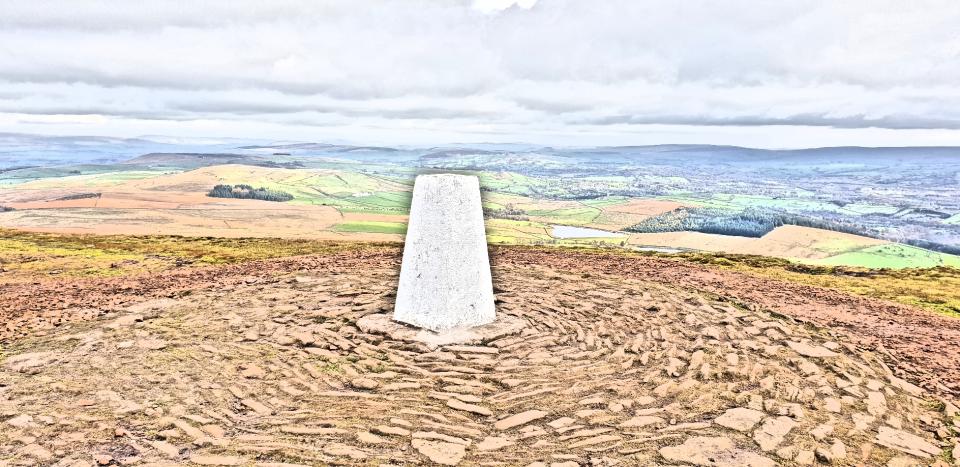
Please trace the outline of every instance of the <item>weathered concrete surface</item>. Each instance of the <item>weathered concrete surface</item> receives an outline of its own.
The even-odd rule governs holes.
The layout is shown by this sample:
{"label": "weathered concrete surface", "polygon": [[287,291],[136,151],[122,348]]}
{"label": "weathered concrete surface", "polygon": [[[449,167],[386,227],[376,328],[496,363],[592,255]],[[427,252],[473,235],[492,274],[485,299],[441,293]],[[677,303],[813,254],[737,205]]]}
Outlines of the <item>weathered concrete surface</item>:
{"label": "weathered concrete surface", "polygon": [[394,314],[394,320],[435,331],[483,325],[493,322],[496,316],[478,180],[475,176],[440,174],[418,176],[415,182]]}

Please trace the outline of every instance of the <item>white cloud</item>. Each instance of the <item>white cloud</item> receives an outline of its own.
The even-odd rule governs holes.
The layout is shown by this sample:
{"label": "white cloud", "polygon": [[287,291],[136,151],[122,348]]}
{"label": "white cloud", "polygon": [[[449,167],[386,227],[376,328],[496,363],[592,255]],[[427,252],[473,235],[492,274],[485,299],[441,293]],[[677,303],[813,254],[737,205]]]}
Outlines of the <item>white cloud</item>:
{"label": "white cloud", "polygon": [[477,10],[486,13],[494,13],[502,11],[514,6],[525,9],[531,9],[537,2],[537,0],[473,0],[472,7]]}
{"label": "white cloud", "polygon": [[[713,141],[748,145],[815,146],[837,141],[846,144],[960,144],[960,3],[953,0],[883,0],[754,2],[749,0],[676,2],[669,0],[451,0],[360,3],[346,0],[208,1],[186,10],[178,2],[118,2],[93,0],[29,1],[0,2],[0,131],[198,134],[215,130],[217,137],[244,130],[302,139],[348,133],[359,141],[524,140],[603,143]],[[772,144],[766,133],[781,135]]]}

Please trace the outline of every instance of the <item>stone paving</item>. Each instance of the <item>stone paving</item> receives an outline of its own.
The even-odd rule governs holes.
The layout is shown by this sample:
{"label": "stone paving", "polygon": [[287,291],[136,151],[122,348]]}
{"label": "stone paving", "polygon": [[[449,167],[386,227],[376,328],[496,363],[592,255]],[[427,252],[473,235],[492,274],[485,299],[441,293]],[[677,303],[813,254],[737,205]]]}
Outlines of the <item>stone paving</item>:
{"label": "stone paving", "polygon": [[361,331],[355,322],[364,315],[390,312],[397,279],[395,269],[375,266],[260,277],[171,299],[152,300],[93,321],[72,323],[6,344],[0,374],[0,465],[137,465],[141,464],[254,465],[519,465],[558,467],[632,465],[772,466],[777,465],[950,465],[960,452],[956,442],[957,408],[896,377],[879,356],[861,350],[829,332],[753,307],[743,307],[702,294],[617,276],[573,274],[543,266],[504,266],[495,270],[498,311],[527,321],[522,333],[477,345],[426,346]]}

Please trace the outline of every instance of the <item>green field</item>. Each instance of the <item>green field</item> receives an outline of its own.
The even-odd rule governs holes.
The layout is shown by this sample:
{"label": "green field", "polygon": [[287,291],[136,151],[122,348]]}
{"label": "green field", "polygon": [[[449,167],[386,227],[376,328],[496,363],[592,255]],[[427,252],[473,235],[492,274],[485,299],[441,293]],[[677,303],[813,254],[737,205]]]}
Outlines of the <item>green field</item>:
{"label": "green field", "polygon": [[543,209],[534,209],[525,211],[527,214],[534,217],[548,218],[554,223],[569,225],[583,225],[591,223],[595,221],[601,213],[601,210],[595,207],[584,206],[579,208]]}
{"label": "green field", "polygon": [[398,234],[405,234],[407,229],[407,224],[398,222],[362,221],[356,221],[337,224],[333,228],[334,231],[343,232],[356,232],[375,233]]}
{"label": "green field", "polygon": [[508,219],[485,219],[485,226],[486,234],[488,243],[505,244],[544,244],[549,242],[553,239],[548,233],[550,229],[549,225],[538,222],[512,220]]}
{"label": "green field", "polygon": [[960,257],[948,254],[936,252],[902,244],[889,244],[868,247],[859,250],[842,253],[824,259],[814,260],[803,260],[807,263],[832,266],[853,265],[870,268],[887,268],[892,269],[915,268],[931,268],[941,266],[960,267]]}
{"label": "green field", "polygon": [[550,183],[543,179],[535,178],[511,172],[501,172],[497,173],[485,172],[478,172],[473,174],[479,177],[481,186],[486,189],[499,192],[525,195],[529,195],[548,190]]}
{"label": "green field", "polygon": [[163,175],[170,172],[143,170],[119,171],[80,175],[69,175],[57,177],[32,179],[23,182],[30,182],[30,189],[55,189],[67,187],[80,188],[90,188],[103,187],[121,184],[128,181],[146,179]]}

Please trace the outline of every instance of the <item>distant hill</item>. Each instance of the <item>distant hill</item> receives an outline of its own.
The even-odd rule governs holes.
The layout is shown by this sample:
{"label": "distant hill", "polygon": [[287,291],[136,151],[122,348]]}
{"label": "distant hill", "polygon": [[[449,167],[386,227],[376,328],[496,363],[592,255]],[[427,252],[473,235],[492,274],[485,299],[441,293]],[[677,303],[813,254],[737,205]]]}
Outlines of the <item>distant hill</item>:
{"label": "distant hill", "polygon": [[57,136],[9,133],[0,133],[0,169],[27,166],[49,167],[68,165],[97,164],[110,164],[117,163],[142,154],[174,152],[201,152],[218,153],[229,151],[239,144],[255,142],[250,140],[231,140],[226,144],[218,140],[153,137],[131,138],[122,138],[91,136]]}
{"label": "distant hill", "polygon": [[177,164],[195,162],[213,162],[220,164],[236,163],[252,158],[250,156],[239,154],[196,153],[150,153],[133,158],[122,163],[127,164]]}
{"label": "distant hill", "polygon": [[195,168],[218,165],[233,164],[275,168],[302,168],[303,164],[297,161],[280,161],[272,160],[262,156],[254,155],[223,153],[150,153],[122,162],[122,164],[152,167],[164,167]]}
{"label": "distant hill", "polygon": [[237,149],[248,150],[295,151],[344,152],[368,151],[387,152],[394,152],[399,150],[391,147],[338,145],[323,143],[317,143],[307,142],[305,143],[296,143],[273,145],[251,145],[238,147]]}

